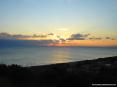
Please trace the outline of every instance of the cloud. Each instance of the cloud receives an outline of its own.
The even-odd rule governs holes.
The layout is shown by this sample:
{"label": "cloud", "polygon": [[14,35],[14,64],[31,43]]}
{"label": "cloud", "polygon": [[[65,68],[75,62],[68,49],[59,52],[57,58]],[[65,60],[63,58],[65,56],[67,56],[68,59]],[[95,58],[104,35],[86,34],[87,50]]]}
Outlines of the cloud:
{"label": "cloud", "polygon": [[[27,35],[17,34],[13,34],[13,35],[5,32],[4,33],[0,33],[0,40],[1,44],[0,45],[3,46],[3,45],[6,46],[27,46],[25,45],[30,46],[48,46],[48,44],[55,44],[60,42],[60,41],[64,41],[63,40],[61,37],[60,40],[58,39],[59,40],[48,39],[40,40],[42,39],[35,40],[31,39],[33,40],[28,39],[30,40],[26,40],[26,38],[45,38],[49,35],[53,35],[51,36],[55,35],[53,33],[42,35],[36,35],[38,34],[31,35]],[[6,43],[7,42],[9,43]]]}
{"label": "cloud", "polygon": [[0,33],[0,39],[17,39],[15,40],[20,39],[33,38],[46,38],[48,35],[45,34],[44,36],[43,34],[37,35],[38,34],[28,35],[16,34],[11,34],[4,32],[2,33]]}
{"label": "cloud", "polygon": [[33,36],[28,35],[16,34],[13,35],[5,32],[2,33],[0,33],[0,39],[5,39],[16,40],[20,38],[29,38]]}
{"label": "cloud", "polygon": [[116,40],[113,38],[109,37],[105,37],[105,39],[110,40]]}
{"label": "cloud", "polygon": [[104,37],[107,39],[112,39],[109,37]]}
{"label": "cloud", "polygon": [[103,38],[97,37],[92,37],[88,39],[92,40],[101,40]]}
{"label": "cloud", "polygon": [[58,40],[10,40],[6,39],[8,40],[0,40],[0,47],[13,47],[17,46],[15,47],[19,46],[17,47],[28,46],[49,46],[49,44],[55,44],[59,42]]}
{"label": "cloud", "polygon": [[48,36],[46,35],[39,35],[33,34],[33,36],[31,37],[36,38],[46,38]]}
{"label": "cloud", "polygon": [[17,39],[22,38],[30,38],[31,36],[30,35],[26,35],[16,34],[17,35],[13,35],[11,36]]}
{"label": "cloud", "polygon": [[55,34],[52,33],[47,34],[53,36]]}
{"label": "cloud", "polygon": [[56,37],[58,38],[59,42],[65,42],[66,40],[67,39],[60,37],[62,36],[57,35]]}
{"label": "cloud", "polygon": [[68,37],[67,40],[84,40],[91,34],[81,34],[77,33],[79,34],[72,34],[69,39]]}
{"label": "cloud", "polygon": [[53,40],[49,39],[51,40],[38,40],[38,45],[41,46],[48,46],[48,44],[55,44],[59,42],[59,40]]}
{"label": "cloud", "polygon": [[4,32],[2,33],[0,33],[0,39],[17,39],[10,34],[5,32]]}
{"label": "cloud", "polygon": [[89,40],[106,40],[104,39],[109,40],[117,40],[111,37],[102,37],[104,38],[98,37],[90,37]]}
{"label": "cloud", "polygon": [[63,38],[62,36],[54,34],[55,33],[43,34],[37,34],[29,35],[15,34],[11,34],[4,32],[5,33],[0,33],[0,45],[1,47],[12,46],[55,46],[60,45],[64,44],[63,45],[68,43],[68,45],[70,41],[70,43],[74,40],[115,40],[114,38],[110,37],[105,37],[101,38],[103,37],[90,36],[90,34],[81,34],[79,33],[75,34],[71,34],[69,38]]}

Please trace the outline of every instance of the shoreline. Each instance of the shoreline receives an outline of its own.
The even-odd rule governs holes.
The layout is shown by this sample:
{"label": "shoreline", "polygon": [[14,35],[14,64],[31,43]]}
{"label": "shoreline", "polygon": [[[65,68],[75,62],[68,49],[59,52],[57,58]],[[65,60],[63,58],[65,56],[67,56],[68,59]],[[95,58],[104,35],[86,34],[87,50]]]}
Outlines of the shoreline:
{"label": "shoreline", "polygon": [[0,87],[38,87],[36,86],[43,87],[74,87],[72,86],[79,87],[91,87],[93,83],[94,84],[116,84],[117,80],[117,56],[112,57],[100,58],[99,58],[91,60],[87,60],[72,62],[67,63],[51,64],[47,65],[33,66],[24,67],[15,64],[11,65],[0,64]]}

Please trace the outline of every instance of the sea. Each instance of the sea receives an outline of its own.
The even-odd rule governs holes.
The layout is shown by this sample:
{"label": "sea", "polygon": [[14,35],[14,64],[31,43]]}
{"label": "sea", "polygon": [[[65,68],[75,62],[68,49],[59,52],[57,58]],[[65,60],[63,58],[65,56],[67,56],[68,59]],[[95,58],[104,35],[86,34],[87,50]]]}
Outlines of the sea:
{"label": "sea", "polygon": [[28,66],[43,65],[54,64],[59,63],[72,62],[77,61],[88,60],[100,58],[115,56],[117,56],[117,47],[45,47],[40,46],[32,47],[34,46],[29,47],[25,46],[21,47],[16,47],[16,46],[14,47],[4,47],[0,48],[0,64],[16,64],[24,66]]}

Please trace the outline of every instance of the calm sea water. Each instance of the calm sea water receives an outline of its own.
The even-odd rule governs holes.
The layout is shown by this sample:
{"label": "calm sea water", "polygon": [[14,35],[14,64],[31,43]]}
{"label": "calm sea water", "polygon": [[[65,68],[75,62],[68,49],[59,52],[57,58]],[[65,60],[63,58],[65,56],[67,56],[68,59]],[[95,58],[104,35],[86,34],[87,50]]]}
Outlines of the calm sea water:
{"label": "calm sea water", "polygon": [[107,57],[112,56],[117,56],[117,48],[109,48],[105,47],[101,48],[91,47],[13,47],[11,48],[0,48],[0,63],[9,64],[18,64],[26,66],[33,65],[41,65],[57,63],[69,62],[73,61],[77,61],[91,59]]}

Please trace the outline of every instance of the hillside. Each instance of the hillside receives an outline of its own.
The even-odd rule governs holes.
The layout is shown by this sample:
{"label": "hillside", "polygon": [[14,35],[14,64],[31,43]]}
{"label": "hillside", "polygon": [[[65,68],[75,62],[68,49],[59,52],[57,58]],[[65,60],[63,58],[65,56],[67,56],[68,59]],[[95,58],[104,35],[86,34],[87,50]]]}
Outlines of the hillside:
{"label": "hillside", "polygon": [[1,64],[0,67],[0,87],[92,87],[92,84],[116,84],[117,80],[117,56],[114,57],[100,58],[92,60],[88,60],[75,62],[66,63],[56,64],[47,65],[39,66],[34,66],[24,67],[17,65],[9,65]]}

